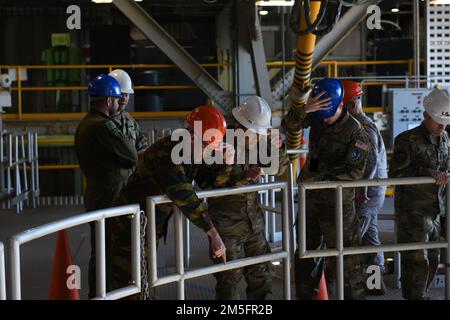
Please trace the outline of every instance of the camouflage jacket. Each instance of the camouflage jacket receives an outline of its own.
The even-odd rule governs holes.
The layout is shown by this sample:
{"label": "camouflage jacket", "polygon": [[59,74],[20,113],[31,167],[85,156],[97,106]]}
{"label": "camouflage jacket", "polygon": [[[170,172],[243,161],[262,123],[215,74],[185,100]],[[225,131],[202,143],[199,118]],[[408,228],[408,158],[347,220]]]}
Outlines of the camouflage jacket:
{"label": "camouflage jacket", "polygon": [[310,127],[309,146],[309,152],[306,161],[298,180],[307,181],[338,180],[357,180],[363,177],[367,161],[368,152],[371,148],[369,138],[359,122],[355,119],[344,109],[340,118],[332,125],[328,125],[310,114],[306,114],[303,107],[298,108],[292,108],[282,121],[282,126],[285,130],[292,131]]}
{"label": "camouflage jacket", "polygon": [[[210,214],[213,222],[221,235],[242,234],[250,229],[254,231],[262,231],[264,228],[264,218],[259,206],[259,196],[257,192],[254,192],[208,199],[208,205]],[[213,186],[215,188],[234,187],[255,184],[259,182],[249,182],[245,177],[246,172],[250,167],[248,154],[247,150],[245,164],[223,165],[214,166],[210,167],[202,166],[202,171],[206,170],[210,171],[209,176],[214,177]],[[279,150],[278,159],[279,163],[277,175],[281,175],[285,172],[289,162],[284,144]]]}
{"label": "camouflage jacket", "polygon": [[[439,170],[445,172],[449,171],[448,136],[446,132],[436,139],[432,139],[423,122],[420,126],[404,132],[398,135],[395,139],[393,157],[389,173],[390,177],[431,177],[431,170]],[[445,215],[446,185],[424,184],[426,185],[418,185],[396,186],[395,191],[395,206],[396,214],[400,215],[405,214],[419,214],[433,216],[438,214]]]}
{"label": "camouflage jacket", "polygon": [[149,145],[148,139],[147,139],[137,121],[127,112],[123,111],[119,116],[114,119],[119,123],[122,132],[124,136],[134,141],[135,147],[137,151],[139,151],[147,148]]}
{"label": "camouflage jacket", "polygon": [[[383,139],[379,130],[373,121],[363,113],[354,116],[362,125],[369,137],[372,148],[370,148],[368,155],[368,159],[364,176],[362,177],[365,179],[380,179],[387,178],[387,155]],[[381,196],[386,190],[386,186],[379,186],[375,187],[369,187],[367,191],[367,196],[371,199]]]}
{"label": "camouflage jacket", "polygon": [[99,111],[93,108],[87,114],[77,127],[75,142],[76,153],[80,167],[86,179],[86,209],[90,211],[101,208],[109,207],[120,189],[127,180],[129,173],[129,169],[135,166],[137,162],[137,153],[135,148],[133,142],[122,134],[116,121]]}
{"label": "camouflage jacket", "polygon": [[[198,198],[192,184],[194,180],[201,187],[205,187],[206,183],[197,175],[198,171],[199,165],[193,164],[183,164],[177,165],[172,162],[171,155],[173,147],[180,142],[175,141],[171,141],[171,137],[168,136],[151,145],[144,153],[142,160],[140,159],[135,172],[129,179],[127,184],[121,193],[117,204],[120,205],[132,203],[139,203],[142,209],[146,209],[146,197],[149,196],[163,194],[167,195],[189,220],[206,232],[212,227],[206,204]],[[156,207],[156,218],[157,240],[167,233],[167,224],[173,212],[173,204],[163,204]]]}

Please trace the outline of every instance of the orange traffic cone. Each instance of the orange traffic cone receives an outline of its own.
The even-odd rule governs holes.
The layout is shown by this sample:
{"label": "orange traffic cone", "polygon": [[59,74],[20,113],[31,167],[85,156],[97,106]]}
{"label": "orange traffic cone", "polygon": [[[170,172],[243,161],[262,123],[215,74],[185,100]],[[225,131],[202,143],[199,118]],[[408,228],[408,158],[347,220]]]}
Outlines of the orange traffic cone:
{"label": "orange traffic cone", "polygon": [[319,285],[319,290],[318,294],[311,300],[329,300],[326,283],[325,276],[323,272]]}
{"label": "orange traffic cone", "polygon": [[67,273],[67,268],[73,264],[70,246],[66,230],[62,230],[57,233],[57,238],[55,252],[53,262],[53,267],[49,299],[52,300],[80,300],[79,291],[75,288],[70,288],[68,279],[71,275]]}
{"label": "orange traffic cone", "polygon": [[[306,162],[306,155],[304,154],[300,154],[299,158],[300,160],[300,169],[304,169],[303,168]],[[306,140],[304,136],[302,136],[301,141],[301,148],[306,150],[307,146]]]}

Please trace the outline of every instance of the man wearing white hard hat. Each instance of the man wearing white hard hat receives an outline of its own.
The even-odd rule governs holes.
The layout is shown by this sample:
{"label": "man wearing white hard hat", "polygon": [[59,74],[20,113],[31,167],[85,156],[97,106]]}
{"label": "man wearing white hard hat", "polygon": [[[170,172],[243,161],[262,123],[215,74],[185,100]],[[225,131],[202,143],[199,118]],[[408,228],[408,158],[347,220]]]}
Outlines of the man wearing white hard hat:
{"label": "man wearing white hard hat", "polygon": [[[215,177],[214,188],[233,187],[258,183],[258,179],[266,168],[262,163],[253,163],[249,158],[249,153],[259,151],[262,145],[259,140],[267,137],[267,149],[278,151],[273,162],[278,162],[277,171],[270,174],[283,174],[288,163],[284,145],[279,136],[274,133],[271,124],[271,109],[265,100],[257,96],[249,97],[243,104],[231,110],[236,123],[233,131],[228,129],[227,136],[234,132],[233,139],[238,140],[234,144],[237,149],[245,150],[245,161],[238,161],[239,150],[232,165],[222,164],[209,169],[210,176]],[[259,197],[258,192],[208,199],[209,212],[212,220],[224,241],[229,261],[247,257],[262,255],[270,252],[270,247],[265,236],[265,230],[264,215],[258,203]],[[270,262],[255,265],[214,274],[217,280],[216,289],[216,300],[231,300],[238,299],[237,286],[244,275],[247,285],[247,299],[267,299],[272,290],[272,272]],[[249,138],[240,143],[235,134],[239,130]],[[220,263],[220,259],[216,259],[214,263]],[[228,136],[227,142],[231,142]]]}
{"label": "man wearing white hard hat", "polygon": [[122,97],[119,101],[119,107],[116,114],[114,116],[115,120],[119,123],[123,134],[130,139],[134,141],[137,150],[139,154],[143,152],[149,145],[149,143],[141,128],[135,119],[125,110],[128,104],[129,100],[131,94],[134,94],[134,91],[132,87],[132,82],[130,77],[127,72],[121,69],[116,69],[109,73],[109,75],[116,79],[119,83],[121,89]]}
{"label": "man wearing white hard hat", "polygon": [[[389,174],[392,177],[432,177],[436,180],[436,184],[428,184],[397,186],[395,190],[395,208],[398,231],[397,236],[398,243],[438,241],[446,227],[443,223],[446,210],[446,193],[447,175],[449,168],[448,136],[445,130],[446,125],[450,124],[450,99],[446,91],[435,88],[424,100],[424,119],[420,126],[404,132],[398,135],[395,140],[393,158]],[[428,249],[428,250],[406,251],[402,253],[401,265],[402,269],[401,280],[403,298],[411,300],[428,300],[426,293],[437,271],[440,258],[440,249]]]}

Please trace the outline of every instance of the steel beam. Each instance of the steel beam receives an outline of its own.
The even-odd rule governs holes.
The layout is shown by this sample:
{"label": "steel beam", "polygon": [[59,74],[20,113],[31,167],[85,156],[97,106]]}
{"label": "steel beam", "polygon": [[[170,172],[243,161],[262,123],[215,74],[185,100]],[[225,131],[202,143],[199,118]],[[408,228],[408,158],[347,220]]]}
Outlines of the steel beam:
{"label": "steel beam", "polygon": [[254,1],[248,1],[246,2],[239,2],[246,7],[245,11],[242,15],[250,17],[248,24],[248,28],[251,51],[251,58],[255,83],[258,95],[265,99],[271,107],[273,104],[273,100],[268,73],[261,29],[261,27],[256,6]]}
{"label": "steel beam", "polygon": [[191,55],[152,18],[145,10],[132,0],[114,0],[113,4],[150,40],[174,62],[205,94],[216,102],[219,109],[228,114],[234,106],[234,102],[230,93],[224,90],[216,80],[203,68],[199,65]]}
{"label": "steel beam", "polygon": [[314,52],[313,61],[313,69],[331,52],[350,34],[352,30],[356,28],[361,21],[365,18],[367,14],[367,10],[369,6],[374,5],[382,1],[379,0],[374,0],[363,5],[356,5],[349,9],[346,13],[338,22],[332,29],[328,34],[324,35],[321,39],[317,44]]}

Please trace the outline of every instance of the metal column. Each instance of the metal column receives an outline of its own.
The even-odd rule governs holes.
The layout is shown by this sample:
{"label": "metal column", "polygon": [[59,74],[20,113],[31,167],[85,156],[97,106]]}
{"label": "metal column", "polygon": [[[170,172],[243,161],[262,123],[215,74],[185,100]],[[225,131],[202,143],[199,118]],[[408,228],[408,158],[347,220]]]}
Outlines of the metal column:
{"label": "metal column", "polygon": [[4,246],[2,242],[0,242],[0,300],[6,300],[6,286],[5,267],[4,250]]}
{"label": "metal column", "polygon": [[[176,252],[175,250],[176,258],[176,270],[179,275],[184,275],[184,260],[183,229],[183,216],[181,212],[178,208],[174,208],[175,230],[175,234]],[[177,299],[181,300],[185,300],[185,285],[184,280],[182,277],[177,283]]]}
{"label": "metal column", "polygon": [[95,243],[96,265],[96,271],[97,275],[96,280],[96,293],[98,297],[105,297],[106,293],[106,263],[105,258],[106,254],[105,239],[105,219],[103,218],[95,223]]}
{"label": "metal column", "polygon": [[446,228],[446,240],[448,244],[448,245],[445,251],[446,252],[445,269],[445,298],[446,300],[450,300],[450,223],[449,219],[450,213],[450,182],[447,183],[446,197],[447,195],[446,202],[447,205],[446,210],[447,208],[446,217],[447,215],[446,222],[446,226],[442,226]]}
{"label": "metal column", "polygon": [[[260,23],[255,3],[255,1],[248,1],[244,4],[247,6],[246,11],[250,18],[248,22],[248,28],[252,62],[255,85],[258,95],[265,99],[268,102],[269,106],[273,106],[273,101],[266,63],[266,58],[264,48]],[[239,13],[245,17],[246,13]]]}
{"label": "metal column", "polygon": [[336,280],[336,295],[338,300],[344,300],[344,257],[343,253],[344,249],[343,236],[343,190],[342,185],[336,188],[335,200],[336,202],[336,212],[335,216],[336,226],[336,248],[338,251],[338,255],[336,259]]}
{"label": "metal column", "polygon": [[413,1],[413,13],[414,35],[414,67],[416,79],[416,83],[415,87],[418,88],[420,87],[420,2],[418,1]]}
{"label": "metal column", "polygon": [[272,107],[273,101],[272,94],[269,81],[260,23],[255,4],[255,1],[243,0],[237,0],[235,4],[237,15],[237,29],[236,62],[236,67],[235,71],[237,84],[235,90],[238,95],[238,103],[242,103],[247,97],[257,94],[263,97]]}
{"label": "metal column", "polygon": [[[283,233],[282,237],[283,245],[283,251],[287,252],[291,252],[290,243],[289,217],[291,216],[289,201],[289,196],[288,187],[286,186],[282,188],[282,204],[283,208],[282,221],[282,229]],[[287,301],[291,299],[290,280],[290,254],[283,259],[283,265],[284,275],[283,279],[284,281],[283,285],[284,291],[284,297]]]}

